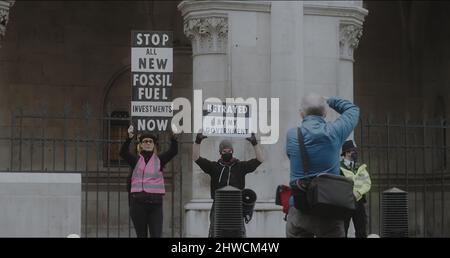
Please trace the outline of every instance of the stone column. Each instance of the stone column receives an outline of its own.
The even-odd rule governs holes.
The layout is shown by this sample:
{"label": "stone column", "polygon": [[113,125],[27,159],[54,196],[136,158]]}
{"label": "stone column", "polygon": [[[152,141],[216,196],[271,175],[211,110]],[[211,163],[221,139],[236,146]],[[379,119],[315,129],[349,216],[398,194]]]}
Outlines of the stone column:
{"label": "stone column", "polygon": [[362,34],[362,24],[354,22],[344,20],[339,23],[339,51],[340,55],[338,79],[338,95],[349,100],[353,100],[353,65],[354,61],[353,54],[354,50],[357,48],[360,38]]}
{"label": "stone column", "polygon": [[[362,33],[362,26],[368,11],[362,7],[362,1],[356,0],[354,1],[308,1],[304,2],[305,23],[305,38],[306,42],[305,47],[305,81],[308,89],[329,96],[336,95],[353,101],[353,53],[357,46]],[[328,119],[333,120],[338,116],[335,112],[329,112]]]}
{"label": "stone column", "polygon": [[[354,90],[353,83],[354,79],[353,75],[354,51],[358,46],[359,40],[362,35],[362,28],[364,16],[355,18],[342,17],[339,21],[339,55],[338,76],[337,95],[348,100],[354,101]],[[355,233],[353,221],[351,221],[348,232],[348,237],[353,237]],[[362,1],[353,2],[353,7],[358,7],[362,6]],[[354,133],[352,132],[349,138],[354,140]],[[367,15],[367,12],[361,12],[361,14]]]}
{"label": "stone column", "polygon": [[[228,66],[226,53],[228,29],[228,19],[226,14],[216,14],[211,16],[195,17],[191,17],[185,20],[185,34],[192,40],[193,54],[193,86],[194,90],[201,90],[203,99],[214,97],[220,98],[226,95],[228,88],[228,79],[227,66]],[[194,165],[193,192],[193,199],[210,199],[209,183],[205,184],[208,180],[209,176],[202,172],[197,165]],[[210,137],[202,142],[201,149],[201,156],[213,160],[217,160],[219,154],[215,150],[218,145],[218,139],[215,137]],[[194,101],[203,101],[194,95]]]}
{"label": "stone column", "polygon": [[[202,104],[203,99],[211,97],[222,97],[226,95],[228,87],[228,65],[226,51],[227,53],[228,33],[228,18],[226,12],[196,12],[196,7],[201,7],[201,5],[194,2],[187,1],[181,3],[178,8],[183,12],[184,20],[184,33],[192,41],[193,63],[193,90],[201,90],[202,94],[202,99],[194,95],[194,103],[199,100]],[[210,198],[210,179],[208,175],[202,172],[198,165],[193,164],[192,179],[192,201],[186,205],[185,224],[185,236],[204,237],[208,236],[209,216],[209,212],[212,202]],[[218,160],[218,152],[215,151],[218,144],[218,139],[214,137],[210,137],[202,142],[201,147],[201,156],[211,160]],[[200,112],[193,107],[193,112]]]}
{"label": "stone column", "polygon": [[[269,99],[271,95],[270,82],[270,45],[271,41],[270,32],[270,3],[255,1],[184,1],[178,6],[185,20],[185,34],[192,40],[193,58],[193,88],[202,90],[203,98],[216,97],[224,100],[228,97],[257,98],[265,97]],[[274,205],[273,198],[275,189],[274,182],[274,175],[279,171],[272,171],[269,164],[265,162],[253,173],[246,176],[246,186],[257,192],[258,199],[252,221],[247,226],[247,236],[278,236],[282,235],[277,230],[284,232],[284,226],[277,227],[270,216],[276,216],[282,223],[282,215],[279,208]],[[208,235],[209,217],[209,211],[211,206],[210,191],[210,177],[201,171],[197,165],[193,163],[192,186],[192,201],[185,206],[185,236],[192,237],[204,237]],[[211,137],[203,141],[200,155],[214,161],[219,158],[218,147],[221,138]],[[249,143],[241,138],[232,139],[236,156],[243,161],[255,157],[253,149]]]}
{"label": "stone column", "polygon": [[0,46],[1,48],[1,43],[6,33],[6,30],[9,19],[9,12],[10,8],[14,5],[15,1],[16,0],[7,0],[5,1],[0,1]]}
{"label": "stone column", "polygon": [[[351,21],[344,21],[346,20],[340,22],[339,27],[339,45],[340,57],[338,69],[338,81],[337,90],[338,96],[349,100],[354,101],[353,72],[353,65],[354,61],[353,54],[354,50],[357,48],[360,38],[362,34],[362,25]],[[354,139],[354,132],[350,136],[351,139]]]}
{"label": "stone column", "polygon": [[289,160],[286,155],[286,134],[289,129],[296,126],[300,119],[299,106],[300,108],[300,98],[305,92],[304,78],[303,15],[303,1],[273,1],[271,9],[271,31],[272,35],[271,44],[271,97],[280,97],[280,137],[278,143],[272,147],[270,161],[271,159],[271,169],[275,174],[274,180],[280,184],[287,184],[289,180],[290,167]]}

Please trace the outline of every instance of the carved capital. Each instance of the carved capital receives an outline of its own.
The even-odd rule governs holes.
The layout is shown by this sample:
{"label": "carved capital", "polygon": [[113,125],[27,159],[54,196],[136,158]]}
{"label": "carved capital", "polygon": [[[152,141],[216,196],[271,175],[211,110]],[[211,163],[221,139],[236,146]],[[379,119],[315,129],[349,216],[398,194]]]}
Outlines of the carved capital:
{"label": "carved capital", "polygon": [[343,59],[347,60],[354,61],[353,57],[353,53],[354,51],[357,47],[359,43],[359,40],[362,34],[362,26],[354,24],[350,24],[342,23],[340,25],[339,38],[340,54],[340,58]]}
{"label": "carved capital", "polygon": [[[9,12],[10,8],[14,5],[15,1],[16,0],[8,0],[4,1],[0,1],[0,44],[2,40],[6,33],[6,30],[9,19]],[[1,48],[1,43],[0,46]]]}
{"label": "carved capital", "polygon": [[192,41],[193,55],[210,54],[225,54],[227,49],[228,31],[228,18],[225,16],[214,15],[214,16],[199,17],[195,17],[187,18],[184,22],[184,32],[187,37]]}

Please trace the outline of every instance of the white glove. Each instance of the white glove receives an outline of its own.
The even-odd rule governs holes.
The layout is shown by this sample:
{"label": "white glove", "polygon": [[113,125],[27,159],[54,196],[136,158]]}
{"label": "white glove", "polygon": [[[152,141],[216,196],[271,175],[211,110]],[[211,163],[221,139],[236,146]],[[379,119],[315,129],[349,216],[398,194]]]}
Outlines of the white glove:
{"label": "white glove", "polygon": [[130,125],[127,131],[128,133],[128,135],[130,139],[133,138],[134,134],[134,129],[133,125]]}

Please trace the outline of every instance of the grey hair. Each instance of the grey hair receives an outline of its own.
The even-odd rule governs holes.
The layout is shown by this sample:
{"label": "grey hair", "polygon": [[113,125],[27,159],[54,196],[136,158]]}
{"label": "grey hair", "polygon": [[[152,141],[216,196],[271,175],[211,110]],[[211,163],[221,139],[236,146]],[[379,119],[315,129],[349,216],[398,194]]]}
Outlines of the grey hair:
{"label": "grey hair", "polygon": [[304,116],[312,115],[321,116],[325,116],[326,107],[325,105],[325,101],[323,97],[315,93],[309,93],[302,98],[300,111],[304,112]]}

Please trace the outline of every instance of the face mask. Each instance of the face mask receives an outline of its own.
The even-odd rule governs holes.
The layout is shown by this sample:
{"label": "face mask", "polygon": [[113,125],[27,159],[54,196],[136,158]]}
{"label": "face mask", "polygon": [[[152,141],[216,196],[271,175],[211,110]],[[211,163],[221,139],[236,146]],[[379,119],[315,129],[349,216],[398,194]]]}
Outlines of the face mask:
{"label": "face mask", "polygon": [[357,162],[357,153],[358,152],[354,151],[351,153],[351,157],[354,162]]}
{"label": "face mask", "polygon": [[222,157],[221,155],[223,161],[227,162],[231,160],[232,158],[232,153],[224,153],[223,155],[222,153]]}

